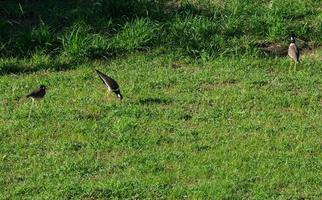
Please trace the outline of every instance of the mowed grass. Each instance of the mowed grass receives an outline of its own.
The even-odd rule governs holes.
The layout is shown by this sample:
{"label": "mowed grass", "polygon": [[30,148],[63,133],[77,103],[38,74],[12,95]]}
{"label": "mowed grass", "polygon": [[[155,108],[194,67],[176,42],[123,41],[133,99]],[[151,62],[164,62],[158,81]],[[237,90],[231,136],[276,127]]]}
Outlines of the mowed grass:
{"label": "mowed grass", "polygon": [[[265,1],[243,0],[226,1],[192,0],[171,0],[153,1],[149,0],[43,1],[2,1],[0,5],[0,199],[318,199],[322,199],[322,117],[321,2],[314,0]],[[302,62],[294,72],[289,70],[289,60],[285,58],[290,34],[294,32],[298,37],[297,43],[301,51]],[[95,73],[95,67],[119,81],[124,98],[121,103],[114,95],[109,93]],[[32,101],[24,96],[41,84],[47,85],[48,91],[44,99],[35,103],[30,118],[28,116]]]}
{"label": "mowed grass", "polygon": [[[304,57],[296,72],[288,73],[289,62],[286,58],[268,59],[251,57],[223,58],[196,61],[184,56],[156,51],[148,53],[138,53],[109,61],[97,61],[79,65],[72,70],[60,71],[42,71],[26,74],[8,74],[0,76],[0,199],[147,199],[321,199],[322,195],[321,135],[322,131],[322,99],[321,60],[312,56]],[[120,84],[124,97],[123,102],[118,101],[113,94],[109,94],[95,73],[94,67],[116,79]],[[23,96],[41,84],[47,85],[48,90],[44,100],[36,102],[30,120],[28,116],[31,101]]]}

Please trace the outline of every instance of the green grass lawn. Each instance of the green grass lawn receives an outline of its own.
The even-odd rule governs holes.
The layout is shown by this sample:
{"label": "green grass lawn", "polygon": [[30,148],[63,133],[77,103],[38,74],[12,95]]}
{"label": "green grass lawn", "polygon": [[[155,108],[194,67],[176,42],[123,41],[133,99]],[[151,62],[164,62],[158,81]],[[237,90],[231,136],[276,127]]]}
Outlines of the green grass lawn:
{"label": "green grass lawn", "polygon": [[[45,1],[29,0],[25,1],[0,1],[0,199],[260,199],[322,199],[322,73],[321,2],[317,0],[276,0],[268,1],[246,0],[95,0]],[[289,71],[289,60],[286,56],[290,33],[296,33],[302,61],[295,71]],[[93,69],[98,69],[116,79],[120,85],[124,99],[121,103],[114,95],[109,93]],[[32,101],[24,96],[43,83],[48,89],[44,99],[35,103],[30,118],[28,116]]]}
{"label": "green grass lawn", "polygon": [[[321,153],[322,113],[322,64],[319,56],[310,56],[304,57],[296,72],[289,72],[289,60],[285,58],[262,58],[254,57],[216,58],[201,60],[195,60],[175,53],[171,54],[156,50],[148,53],[137,53],[108,61],[90,62],[75,66],[70,70],[36,70],[30,73],[18,74],[3,74],[0,79],[0,199],[7,199],[146,199],[322,199],[322,157]],[[118,101],[113,94],[109,94],[95,73],[96,68],[115,78],[120,84],[124,97],[123,102]],[[47,85],[48,90],[44,100],[36,102],[30,120],[28,116],[31,101],[23,96],[41,84]]]}

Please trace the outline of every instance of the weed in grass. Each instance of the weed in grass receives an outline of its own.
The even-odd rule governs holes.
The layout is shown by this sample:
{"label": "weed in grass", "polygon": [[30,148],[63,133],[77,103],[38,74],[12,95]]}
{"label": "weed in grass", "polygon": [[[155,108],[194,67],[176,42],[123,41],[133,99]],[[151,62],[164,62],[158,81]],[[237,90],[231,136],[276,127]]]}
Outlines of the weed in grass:
{"label": "weed in grass", "polygon": [[65,35],[61,38],[60,39],[62,44],[63,50],[65,56],[73,58],[82,60],[86,59],[87,50],[90,46],[92,38],[88,33],[90,28],[85,24],[83,23],[76,23],[66,31]]}
{"label": "weed in grass", "polygon": [[145,49],[145,47],[151,46],[151,40],[158,35],[158,31],[157,24],[148,20],[144,19],[138,19],[133,22],[129,22],[124,25],[122,31],[117,34],[112,40],[112,48],[116,50],[115,51],[120,53],[125,52],[131,52],[135,50],[144,49]]}

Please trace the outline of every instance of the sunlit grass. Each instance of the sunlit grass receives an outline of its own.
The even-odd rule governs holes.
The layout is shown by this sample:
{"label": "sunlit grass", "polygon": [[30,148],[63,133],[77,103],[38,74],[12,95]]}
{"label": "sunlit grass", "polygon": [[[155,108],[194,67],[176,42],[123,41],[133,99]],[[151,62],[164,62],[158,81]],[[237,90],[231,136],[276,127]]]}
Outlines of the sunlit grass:
{"label": "sunlit grass", "polygon": [[[3,198],[72,198],[81,199],[92,198],[96,199],[117,198],[179,198],[228,199],[243,198],[262,199],[269,198],[296,199],[300,198],[317,199],[321,197],[320,138],[321,128],[321,66],[319,60],[304,58],[297,72],[289,74],[288,69],[289,61],[285,59],[261,59],[253,57],[243,57],[236,59],[223,58],[206,61],[195,61],[177,54],[160,54],[160,52],[149,52],[107,62],[97,61],[74,66],[75,70],[61,71],[40,71],[36,73],[18,75],[5,75],[0,77],[0,124],[0,162],[0,193]],[[114,95],[109,93],[94,72],[94,67],[110,75],[118,81],[124,96],[123,102],[119,102]],[[23,96],[41,84],[47,85],[48,89],[45,99],[36,103],[31,118],[27,119],[31,101]]]}
{"label": "sunlit grass", "polygon": [[[314,0],[276,0],[268,1],[246,0],[177,0],[153,1],[149,0],[31,1],[0,1],[0,199],[318,199],[322,198],[321,159],[322,108],[321,21],[321,2]],[[290,60],[286,57],[289,35],[294,32],[298,37],[297,44],[301,51],[300,63],[295,71],[289,71]],[[98,69],[112,77],[119,83],[124,98],[122,102],[107,90],[93,69]],[[31,101],[24,96],[42,84],[47,85],[47,94],[43,100],[35,102],[31,115],[28,119]]]}

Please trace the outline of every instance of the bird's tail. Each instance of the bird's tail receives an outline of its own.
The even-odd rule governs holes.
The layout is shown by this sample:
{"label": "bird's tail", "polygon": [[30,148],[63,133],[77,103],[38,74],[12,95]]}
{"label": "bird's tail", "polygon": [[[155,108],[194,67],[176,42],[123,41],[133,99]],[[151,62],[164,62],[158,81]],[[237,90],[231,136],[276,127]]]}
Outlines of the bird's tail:
{"label": "bird's tail", "polygon": [[95,72],[98,74],[102,74],[99,70],[95,69]]}

